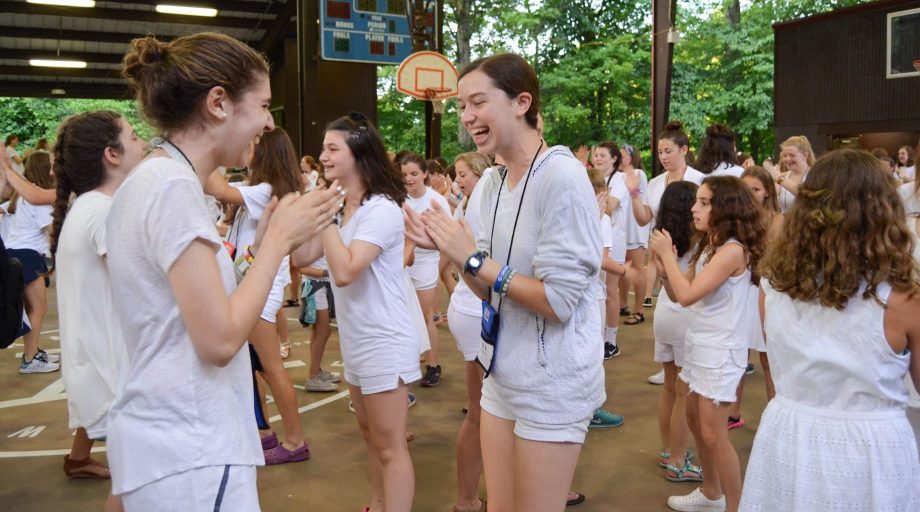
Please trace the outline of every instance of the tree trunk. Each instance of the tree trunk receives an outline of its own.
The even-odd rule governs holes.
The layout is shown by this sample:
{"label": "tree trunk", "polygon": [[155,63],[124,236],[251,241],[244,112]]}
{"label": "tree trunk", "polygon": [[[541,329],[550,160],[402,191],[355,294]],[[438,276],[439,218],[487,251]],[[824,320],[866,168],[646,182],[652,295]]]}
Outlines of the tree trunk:
{"label": "tree trunk", "polygon": [[[456,37],[457,47],[457,58],[458,68],[461,70],[469,64],[471,60],[471,51],[470,42],[472,34],[472,17],[471,8],[474,0],[456,0],[456,9],[457,33]],[[457,141],[460,146],[465,149],[471,148],[473,145],[471,137],[468,132],[462,125],[458,127],[457,134]]]}

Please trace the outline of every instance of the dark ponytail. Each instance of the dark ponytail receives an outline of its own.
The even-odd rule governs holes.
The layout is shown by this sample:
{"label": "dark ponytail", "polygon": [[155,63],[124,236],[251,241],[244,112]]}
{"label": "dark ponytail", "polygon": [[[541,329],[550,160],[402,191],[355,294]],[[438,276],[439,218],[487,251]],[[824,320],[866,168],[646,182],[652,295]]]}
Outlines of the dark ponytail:
{"label": "dark ponytail", "polygon": [[76,115],[65,120],[58,129],[54,151],[55,157],[53,169],[57,180],[56,199],[54,204],[50,246],[51,253],[55,256],[62,227],[70,206],[71,194],[78,196],[101,186],[105,176],[103,161],[105,148],[111,147],[121,152],[123,148],[119,139],[122,128],[119,122],[121,116],[113,111],[96,111]]}

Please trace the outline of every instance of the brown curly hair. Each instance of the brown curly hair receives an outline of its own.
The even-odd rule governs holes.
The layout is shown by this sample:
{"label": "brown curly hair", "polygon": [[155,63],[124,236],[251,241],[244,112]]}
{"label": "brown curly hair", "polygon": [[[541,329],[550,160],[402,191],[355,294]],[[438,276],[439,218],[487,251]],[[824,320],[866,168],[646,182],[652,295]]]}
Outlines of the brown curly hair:
{"label": "brown curly hair", "polygon": [[730,239],[734,238],[743,246],[748,257],[748,266],[751,270],[751,283],[759,286],[758,265],[765,251],[767,228],[762,208],[755,201],[749,189],[740,179],[733,176],[711,176],[703,180],[701,187],[705,186],[711,190],[712,194],[709,231],[703,235],[697,249],[690,262],[693,267],[704,254],[709,260],[718,249]]}
{"label": "brown curly hair", "polygon": [[845,149],[826,154],[816,162],[800,189],[796,202],[786,214],[782,231],[761,264],[761,272],[773,288],[801,301],[818,301],[824,306],[842,310],[863,284],[867,285],[862,296],[881,302],[877,295],[878,284],[888,282],[895,290],[912,292],[917,289],[917,268],[912,258],[913,240],[906,223],[904,210],[893,179],[880,161],[867,152]]}

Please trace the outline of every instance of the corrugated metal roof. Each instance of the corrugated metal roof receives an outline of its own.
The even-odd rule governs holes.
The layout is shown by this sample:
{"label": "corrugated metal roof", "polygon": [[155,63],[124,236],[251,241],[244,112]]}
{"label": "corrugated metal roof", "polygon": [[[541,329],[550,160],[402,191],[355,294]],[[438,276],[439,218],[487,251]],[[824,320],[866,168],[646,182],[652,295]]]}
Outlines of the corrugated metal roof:
{"label": "corrugated metal roof", "polygon": [[[218,9],[217,18],[167,15],[155,13],[155,0],[97,1],[95,8],[64,8],[29,4],[24,0],[0,0],[0,96],[22,96],[30,90],[37,96],[44,96],[57,84],[79,85],[76,91],[85,96],[94,96],[93,85],[100,85],[98,98],[124,94],[117,87],[126,90],[124,80],[108,77],[120,69],[120,59],[127,50],[130,39],[152,33],[158,36],[172,37],[209,30],[223,33],[244,41],[257,48],[272,44],[265,38],[274,37],[270,29],[277,23],[284,23],[281,33],[293,34],[294,26],[290,19],[283,21],[278,19],[279,13],[294,15],[296,0],[197,1],[184,3],[191,5],[207,4]],[[52,70],[28,66],[28,60],[33,54],[37,57],[60,56],[64,58],[71,56],[89,62],[86,70]]]}

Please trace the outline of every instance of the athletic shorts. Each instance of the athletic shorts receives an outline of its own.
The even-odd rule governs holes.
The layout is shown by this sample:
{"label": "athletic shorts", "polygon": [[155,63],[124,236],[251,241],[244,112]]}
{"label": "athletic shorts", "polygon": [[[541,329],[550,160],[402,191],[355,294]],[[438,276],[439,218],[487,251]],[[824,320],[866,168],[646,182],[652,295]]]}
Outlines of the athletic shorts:
{"label": "athletic shorts", "polygon": [[256,480],[256,470],[255,466],[222,465],[202,467],[167,476],[121,495],[125,510],[133,512],[158,512],[168,510],[210,511],[219,512],[256,512],[260,510]]}
{"label": "athletic shorts", "polygon": [[7,249],[7,255],[19,260],[22,266],[23,282],[26,286],[39,277],[44,277],[45,286],[50,287],[50,280],[47,274],[48,268],[44,256],[32,249]]}
{"label": "athletic shorts", "polygon": [[684,365],[679,377],[688,384],[690,391],[711,400],[717,405],[721,402],[731,403],[736,401],[736,391],[747,365],[748,357],[748,349],[720,349],[695,345],[688,341],[685,345]]}
{"label": "athletic shorts", "polygon": [[448,324],[450,331],[456,342],[458,349],[463,355],[464,361],[469,362],[475,361],[479,351],[481,339],[481,316],[474,316],[459,312],[452,303],[448,308]]}
{"label": "athletic shorts", "polygon": [[437,263],[424,263],[420,264],[416,264],[406,268],[412,281],[413,286],[416,291],[432,289],[436,287],[439,279],[439,271]]}
{"label": "athletic shorts", "polygon": [[369,395],[393,390],[398,388],[401,382],[407,385],[412,383],[421,379],[421,373],[418,369],[408,372],[369,377],[360,377],[349,371],[347,365],[344,371],[345,380],[349,384],[360,388],[362,395]]}
{"label": "athletic shorts", "polygon": [[514,414],[497,395],[497,385],[493,379],[485,379],[482,390],[481,406],[483,410],[497,417],[514,422],[514,435],[520,438],[532,441],[583,444],[587,433],[591,416],[570,424],[545,424],[521,418]]}

